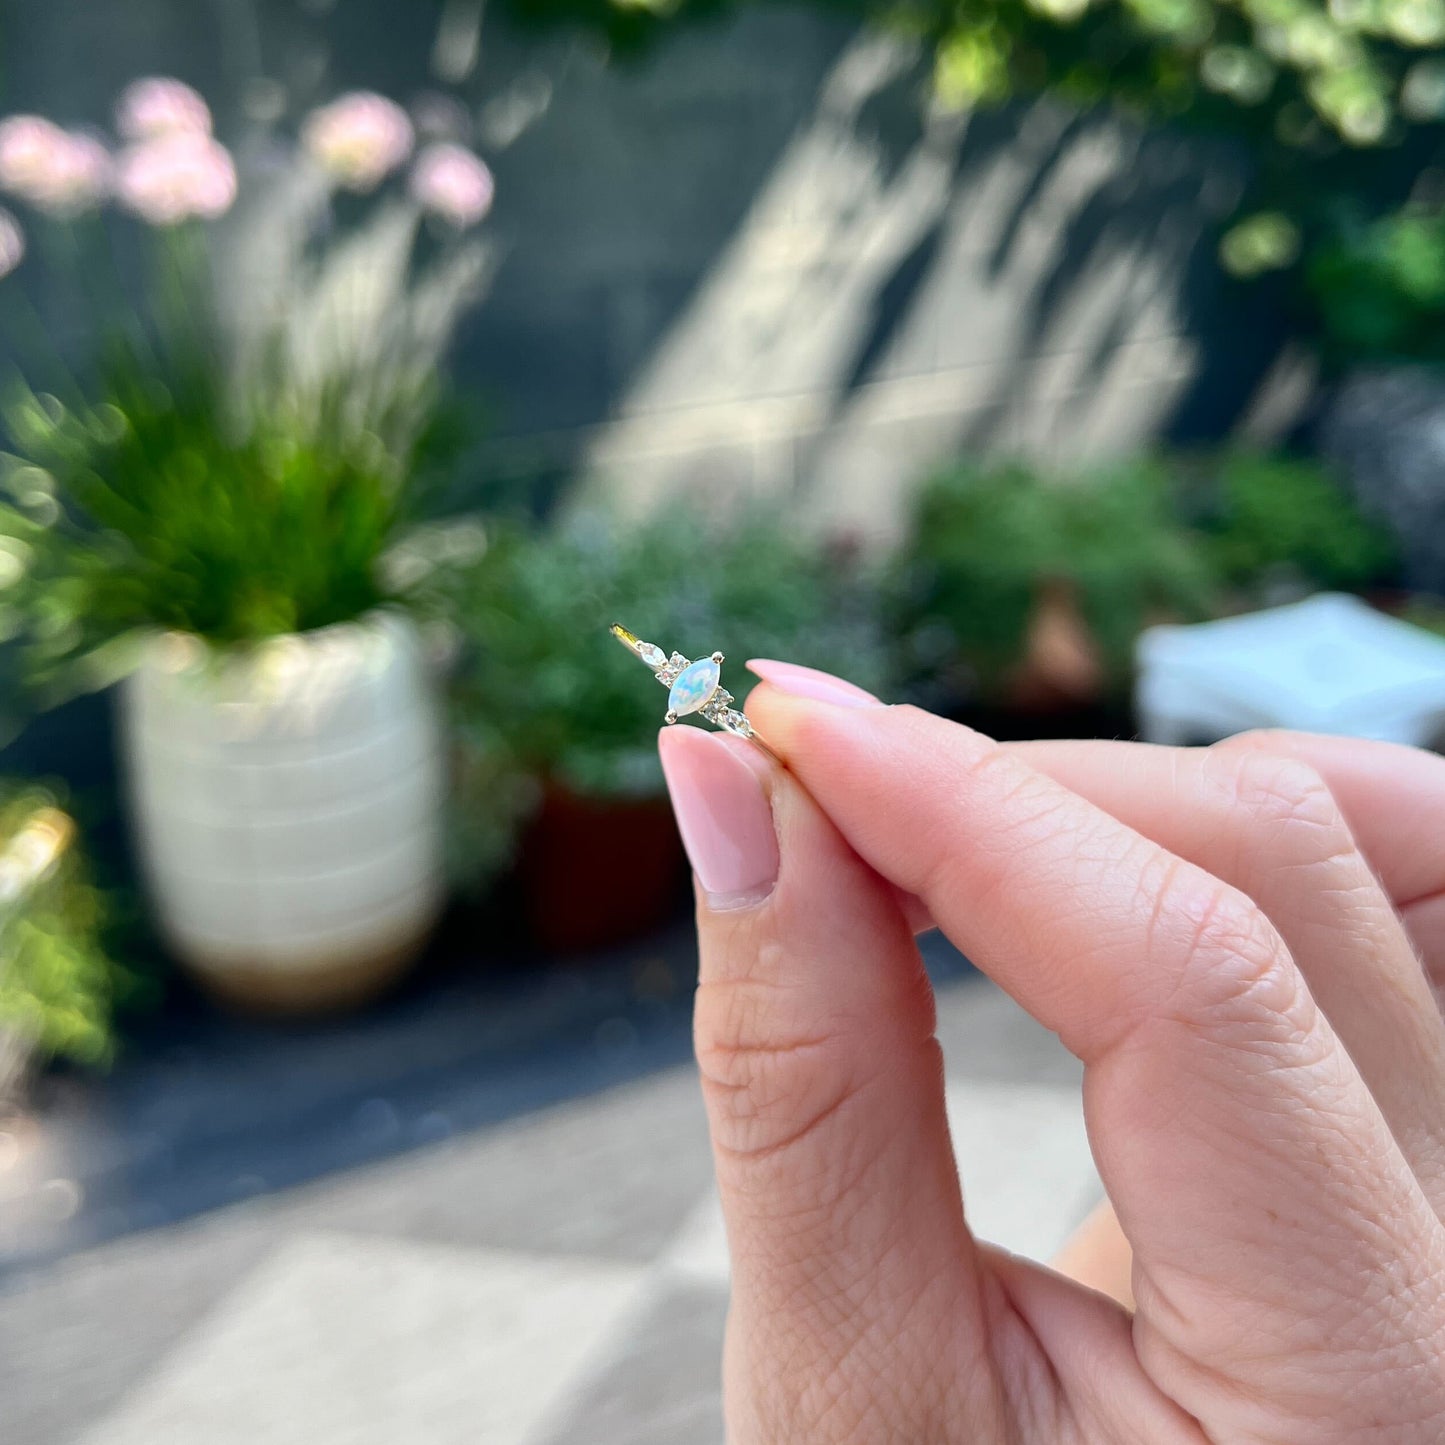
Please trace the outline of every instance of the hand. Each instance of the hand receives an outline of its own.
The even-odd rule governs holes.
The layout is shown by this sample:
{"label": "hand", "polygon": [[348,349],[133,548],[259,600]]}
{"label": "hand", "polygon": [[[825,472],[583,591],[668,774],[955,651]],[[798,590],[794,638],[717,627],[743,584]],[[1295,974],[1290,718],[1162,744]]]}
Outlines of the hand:
{"label": "hand", "polygon": [[[738,740],[678,728],[664,733],[663,761],[698,880],[702,965],[695,1033],[735,1274],[725,1367],[731,1445],[1005,1445],[1081,1442],[1438,1445],[1445,1434],[1445,1033],[1397,903],[1431,967],[1445,944],[1445,761],[1403,750],[1311,739],[1184,751],[1123,745],[1008,748],[910,708],[884,708],[842,682],[772,665],[747,710],[790,771]],[[969,1235],[947,1131],[930,991],[912,937],[909,915],[923,913],[1085,1062],[1085,1113],[1100,1172],[1133,1250],[1137,1313]]]}

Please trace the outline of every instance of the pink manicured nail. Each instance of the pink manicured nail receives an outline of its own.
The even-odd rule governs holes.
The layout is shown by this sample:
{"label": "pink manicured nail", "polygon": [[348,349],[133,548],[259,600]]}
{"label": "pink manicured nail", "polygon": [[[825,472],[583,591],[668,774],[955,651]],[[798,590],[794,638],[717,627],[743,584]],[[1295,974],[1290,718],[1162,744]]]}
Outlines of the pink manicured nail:
{"label": "pink manicured nail", "polygon": [[781,661],[754,658],[746,663],[747,668],[764,681],[788,693],[813,700],[855,708],[884,706],[878,698],[849,682],[822,671]]}
{"label": "pink manicured nail", "polygon": [[712,908],[720,910],[747,906],[765,899],[778,881],[779,855],[771,808],[757,773],[719,737],[685,725],[663,729],[659,739],[660,756],[679,830],[691,864]]}

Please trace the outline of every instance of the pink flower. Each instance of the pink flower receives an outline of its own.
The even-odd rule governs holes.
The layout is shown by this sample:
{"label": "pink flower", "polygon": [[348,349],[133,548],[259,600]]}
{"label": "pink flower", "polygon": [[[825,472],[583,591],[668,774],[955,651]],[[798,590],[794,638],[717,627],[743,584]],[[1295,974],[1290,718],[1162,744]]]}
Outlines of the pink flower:
{"label": "pink flower", "polygon": [[118,131],[128,141],[138,141],[177,132],[209,134],[212,128],[212,118],[207,104],[198,92],[180,80],[164,77],[147,77],[132,82],[122,93],[117,104],[116,121]]}
{"label": "pink flower", "polygon": [[98,204],[110,190],[112,160],[102,144],[87,134],[67,131],[42,117],[19,114],[0,121],[0,186],[45,212],[62,216],[74,215]]}
{"label": "pink flower", "polygon": [[228,210],[237,195],[237,174],[229,152],[206,133],[173,132],[144,141],[126,150],[120,158],[117,190],[124,205],[151,225],[168,226],[193,218],[214,219]]}
{"label": "pink flower", "polygon": [[19,265],[25,254],[25,241],[24,234],[16,218],[7,210],[0,208],[0,279],[9,274]]}
{"label": "pink flower", "polygon": [[482,160],[466,148],[450,143],[438,143],[426,147],[418,157],[410,177],[410,189],[414,198],[426,209],[459,227],[471,226],[484,218],[491,208],[495,186],[492,173]]}
{"label": "pink flower", "polygon": [[32,115],[13,115],[0,122],[0,186],[17,194],[27,194],[43,183],[53,151],[64,142],[65,133],[61,128],[43,117]]}
{"label": "pink flower", "polygon": [[39,208],[56,214],[69,215],[93,208],[109,194],[113,183],[113,160],[104,145],[91,136],[75,132],[65,132],[65,141],[53,159],[53,168],[47,183],[34,199]]}
{"label": "pink flower", "polygon": [[300,140],[313,159],[341,184],[356,191],[370,191],[411,153],[414,137],[412,125],[402,107],[374,92],[351,92],[312,112],[303,123]]}

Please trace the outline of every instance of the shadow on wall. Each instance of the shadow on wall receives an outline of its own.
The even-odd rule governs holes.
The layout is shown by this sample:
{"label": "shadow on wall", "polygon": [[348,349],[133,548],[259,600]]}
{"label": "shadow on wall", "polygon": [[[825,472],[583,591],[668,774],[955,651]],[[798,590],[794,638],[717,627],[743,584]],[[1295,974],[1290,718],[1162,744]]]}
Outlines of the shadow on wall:
{"label": "shadow on wall", "polygon": [[893,39],[851,32],[810,13],[756,12],[724,30],[682,32],[639,69],[602,70],[572,55],[573,84],[554,84],[552,104],[504,158],[524,207],[494,292],[466,336],[469,366],[506,398],[510,428],[492,452],[500,468],[574,467],[639,511],[699,490],[796,495],[825,523],[887,534],[898,489],[959,446],[1062,455],[1128,449],[1163,434],[1184,441],[1222,434],[1246,412],[1283,346],[1284,320],[1217,272],[1213,228],[1234,203],[1239,173],[1226,153],[1167,134],[1142,134],[1103,117],[1075,118],[1047,104],[963,117],[929,113],[925,57]]}
{"label": "shadow on wall", "polygon": [[644,61],[610,64],[590,40],[517,35],[466,0],[400,7],[381,0],[212,0],[206,5],[150,0],[99,8],[78,0],[10,0],[4,40],[10,63],[0,109],[38,108],[67,119],[97,119],[121,84],[138,74],[170,70],[207,88],[225,128],[263,134],[318,100],[355,86],[376,87],[467,132],[497,172],[496,266],[487,300],[461,330],[457,372],[494,424],[481,474],[529,480],[581,471],[639,510],[680,491],[781,492],[801,498],[821,521],[887,534],[898,488],[960,446],[1064,455],[1127,449],[1164,433],[1188,440],[1225,432],[1246,409],[1283,344],[1283,319],[1222,278],[1213,264],[1213,221],[1230,208],[1238,175],[1225,155],[1169,134],[1142,135],[1103,117],[1075,118],[1045,103],[959,118],[928,112],[925,59],[900,41],[858,32],[815,10],[756,10],[727,25],[681,28]]}

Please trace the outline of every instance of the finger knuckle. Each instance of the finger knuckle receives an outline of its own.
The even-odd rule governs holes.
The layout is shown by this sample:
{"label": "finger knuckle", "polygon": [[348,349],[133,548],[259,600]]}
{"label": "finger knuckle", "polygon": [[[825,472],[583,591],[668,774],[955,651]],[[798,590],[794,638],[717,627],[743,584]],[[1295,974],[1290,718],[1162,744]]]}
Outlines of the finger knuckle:
{"label": "finger knuckle", "polygon": [[961,766],[959,776],[960,786],[974,792],[986,792],[991,802],[1007,803],[1011,800],[1039,798],[1052,795],[1058,791],[1042,774],[1028,767],[1015,756],[996,744],[991,744],[967,759]]}
{"label": "finger knuckle", "polygon": [[[818,1070],[801,1077],[798,1088],[784,1081],[800,1078],[796,1054],[766,1055],[754,1052],[748,1056],[746,1081],[735,1084],[715,1075],[703,1075],[703,1093],[708,1106],[714,1152],[731,1166],[775,1169],[774,1178],[788,1181],[791,1189],[770,1188],[778,1212],[797,1213],[797,1207],[787,1202],[794,1194],[806,1201],[806,1212],[825,1209],[848,1192],[854,1182],[847,1174],[851,1150],[836,1152],[819,1145],[825,1130],[843,1119],[862,1089],[850,1076]],[[801,1167],[798,1162],[806,1154],[812,1162]],[[847,1139],[846,1130],[832,1137]]]}
{"label": "finger knuckle", "polygon": [[1332,793],[1317,769],[1297,759],[1266,752],[1253,752],[1230,760],[1229,774],[1234,801],[1241,812],[1257,822],[1275,826],[1289,839],[1309,840],[1334,852],[1348,839],[1348,830]]}
{"label": "finger knuckle", "polygon": [[1231,760],[1222,780],[1241,823],[1234,841],[1241,864],[1260,877],[1267,873],[1271,895],[1293,911],[1327,909],[1340,927],[1348,917],[1364,928],[1378,916],[1383,897],[1329,785],[1315,768],[1295,758],[1269,753],[1255,753]]}
{"label": "finger knuckle", "polygon": [[739,979],[700,986],[696,1004],[694,1033],[695,1051],[716,1145],[727,1155],[749,1158],[764,1157],[806,1140],[827,1120],[843,1109],[858,1087],[850,1061],[852,1055],[839,1028],[827,1020],[800,1020],[784,989],[755,979]]}
{"label": "finger knuckle", "polygon": [[[1313,1026],[1314,1006],[1284,942],[1260,909],[1243,892],[1182,865],[1171,873],[1156,914],[1152,949],[1175,946],[1178,960],[1167,1013],[1180,1023],[1243,1043],[1296,1040]],[[1160,936],[1167,930],[1173,935],[1167,945]]]}

